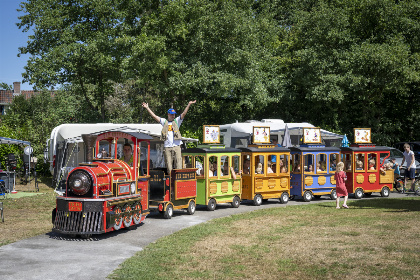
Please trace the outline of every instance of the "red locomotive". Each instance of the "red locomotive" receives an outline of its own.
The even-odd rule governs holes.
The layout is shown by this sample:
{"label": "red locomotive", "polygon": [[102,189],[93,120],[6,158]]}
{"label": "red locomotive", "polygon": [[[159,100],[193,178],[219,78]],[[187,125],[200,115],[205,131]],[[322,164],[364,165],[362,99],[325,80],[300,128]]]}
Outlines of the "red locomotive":
{"label": "red locomotive", "polygon": [[[150,158],[150,141],[152,137],[144,133],[120,132],[107,132],[98,136],[90,135],[81,135],[87,147],[87,162],[81,164],[70,172],[67,178],[65,194],[57,197],[57,207],[53,212],[53,230],[62,233],[87,235],[104,233],[141,223],[149,212],[148,207],[149,169],[147,160],[142,160],[141,150],[148,154],[142,157]],[[124,144],[131,144],[133,149],[131,163],[127,163],[118,158]],[[97,156],[93,158],[93,147],[96,141],[95,150],[98,151]]]}
{"label": "red locomotive", "polygon": [[53,226],[53,231],[73,235],[89,236],[117,230],[140,224],[150,212],[149,201],[152,208],[161,211],[167,219],[171,217],[174,209],[186,208],[189,214],[194,214],[196,193],[196,168],[173,170],[171,176],[165,174],[166,168],[151,170],[150,150],[152,137],[144,133],[112,131],[97,135],[82,135],[86,148],[86,153],[87,162],[82,163],[71,171],[67,177],[65,194],[57,197],[57,204],[52,216]]}

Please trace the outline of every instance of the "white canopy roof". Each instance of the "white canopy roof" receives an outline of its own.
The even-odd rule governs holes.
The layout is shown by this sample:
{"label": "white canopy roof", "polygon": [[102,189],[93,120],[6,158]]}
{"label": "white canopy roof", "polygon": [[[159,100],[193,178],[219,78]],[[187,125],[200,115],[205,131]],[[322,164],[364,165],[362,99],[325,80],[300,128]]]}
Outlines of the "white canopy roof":
{"label": "white canopy roof", "polygon": [[[125,124],[103,123],[97,123],[95,124],[63,124],[54,128],[51,134],[51,139],[56,139],[56,141],[68,140],[70,142],[81,142],[83,141],[81,137],[82,134],[98,134],[109,131],[141,132],[149,135],[153,137],[160,137],[162,126],[161,124]],[[198,141],[197,139],[189,138],[183,138],[184,141]]]}
{"label": "white canopy roof", "polygon": [[[220,125],[221,135],[225,136],[224,137],[224,142],[226,146],[230,146],[231,138],[236,137],[242,138],[249,137],[252,135],[254,125],[255,126],[266,126],[270,127],[270,135],[284,135],[284,131],[287,124],[289,130],[290,136],[297,136],[302,134],[303,132],[302,128],[316,127],[309,123],[305,122],[299,123],[286,123],[280,119],[264,119],[260,121],[255,120],[251,120],[241,123],[238,122],[230,124]],[[321,129],[321,135],[322,139],[342,139],[344,135],[340,135],[323,129]]]}

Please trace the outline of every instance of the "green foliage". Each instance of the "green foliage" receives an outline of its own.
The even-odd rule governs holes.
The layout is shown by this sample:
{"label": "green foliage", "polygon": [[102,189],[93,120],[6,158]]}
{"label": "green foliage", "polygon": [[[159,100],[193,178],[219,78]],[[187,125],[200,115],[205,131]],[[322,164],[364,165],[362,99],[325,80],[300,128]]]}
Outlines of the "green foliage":
{"label": "green foliage", "polygon": [[[18,24],[25,32],[33,27],[34,33],[19,53],[31,55],[26,68],[25,79],[40,88],[61,84],[63,92],[46,111],[42,99],[33,104],[16,99],[14,121],[8,121],[7,125],[37,142],[38,152],[49,129],[61,122],[92,122],[105,121],[123,123],[155,123],[140,104],[147,102],[156,114],[162,116],[170,106],[181,112],[190,100],[197,100],[188,113],[183,129],[187,135],[200,135],[202,124],[222,124],[253,119],[276,118],[291,122],[309,122],[317,126],[352,136],[353,127],[372,127],[374,143],[390,145],[398,141],[419,140],[420,131],[415,127],[420,118],[418,113],[420,80],[420,2],[412,0],[402,1],[380,0],[290,0],[187,1],[83,0],[68,1],[50,0],[29,0],[21,4],[23,13]],[[39,136],[28,134],[40,125]]]}
{"label": "green foliage", "polygon": [[7,90],[12,90],[12,86],[7,84],[8,83],[0,82],[0,89]]}

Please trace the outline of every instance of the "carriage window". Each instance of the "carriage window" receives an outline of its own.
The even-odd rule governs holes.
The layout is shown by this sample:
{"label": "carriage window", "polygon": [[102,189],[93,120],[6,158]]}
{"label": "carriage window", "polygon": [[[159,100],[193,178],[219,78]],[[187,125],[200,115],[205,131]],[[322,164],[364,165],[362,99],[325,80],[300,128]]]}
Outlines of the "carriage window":
{"label": "carriage window", "polygon": [[139,165],[139,172],[140,176],[144,176],[149,174],[148,173],[149,168],[153,168],[152,162],[148,159],[148,155],[149,143],[145,141],[143,141],[139,143],[139,153],[138,151],[139,159],[138,161]]}
{"label": "carriage window", "polygon": [[299,154],[295,154],[292,156],[293,172],[294,173],[301,173],[301,155]]}
{"label": "carriage window", "polygon": [[232,157],[232,159],[234,171],[237,174],[239,174],[240,162],[240,156],[238,155],[236,155]]}
{"label": "carriage window", "polygon": [[355,171],[357,172],[364,171],[365,169],[365,154],[359,153],[357,154],[355,154],[355,159],[354,157],[355,162],[354,167],[355,165]]}
{"label": "carriage window", "polygon": [[230,167],[229,156],[222,156],[221,159],[221,176],[229,176],[230,171]]}
{"label": "carriage window", "polygon": [[305,173],[313,173],[314,171],[314,155],[310,154],[306,154],[305,156],[304,154],[304,163]]}
{"label": "carriage window", "polygon": [[259,155],[258,155],[254,157],[255,169],[255,174],[264,174],[264,157]]}
{"label": "carriage window", "polygon": [[99,150],[96,154],[96,157],[99,158],[111,158],[111,151],[115,150],[112,144],[112,139],[108,139],[110,140],[101,140],[99,143]]}
{"label": "carriage window", "polygon": [[195,168],[197,168],[197,176],[204,176],[204,169],[205,171],[204,164],[204,157],[202,156],[196,156],[195,159]]}
{"label": "carriage window", "polygon": [[193,167],[192,156],[184,156],[183,159],[183,163],[182,161],[183,165],[182,164],[183,168],[191,168]]}
{"label": "carriage window", "polygon": [[280,173],[288,173],[289,171],[289,157],[286,155],[280,155],[279,165]]}
{"label": "carriage window", "polygon": [[338,154],[333,153],[335,154],[330,154],[329,166],[329,170],[331,171],[335,171],[336,169],[337,162],[338,156]]}
{"label": "carriage window", "polygon": [[243,166],[242,165],[243,174],[249,175],[250,173],[250,162],[251,158],[250,155],[244,155],[243,158],[243,162],[242,160]]}
{"label": "carriage window", "polygon": [[372,154],[368,154],[368,170],[371,171],[376,171],[377,169],[377,155],[374,153],[370,153]]}
{"label": "carriage window", "polygon": [[267,162],[267,169],[266,174],[271,174],[276,173],[277,160],[276,155],[269,155],[268,158],[269,160]]}
{"label": "carriage window", "polygon": [[352,165],[351,154],[342,154],[341,156],[341,160],[344,164],[344,170],[350,172],[352,171]]}
{"label": "carriage window", "polygon": [[325,154],[318,154],[317,157],[317,168],[316,172],[319,173],[326,173],[327,171],[327,155]]}
{"label": "carriage window", "polygon": [[209,159],[209,177],[218,176],[218,166],[217,157],[215,156],[211,156]]}

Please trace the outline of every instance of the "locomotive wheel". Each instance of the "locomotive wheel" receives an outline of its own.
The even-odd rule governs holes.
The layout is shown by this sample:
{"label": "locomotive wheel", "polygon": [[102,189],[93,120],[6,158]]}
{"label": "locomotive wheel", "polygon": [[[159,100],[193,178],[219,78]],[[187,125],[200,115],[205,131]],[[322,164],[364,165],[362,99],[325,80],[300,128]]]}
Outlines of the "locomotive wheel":
{"label": "locomotive wheel", "polygon": [[240,205],[240,200],[238,196],[235,196],[233,199],[232,203],[231,203],[233,208],[238,208]]}
{"label": "locomotive wheel", "polygon": [[381,191],[381,196],[384,197],[388,197],[390,193],[390,189],[387,187],[383,187]]}
{"label": "locomotive wheel", "polygon": [[164,213],[164,218],[167,219],[171,219],[171,218],[173,215],[173,208],[172,204],[168,204]]}
{"label": "locomotive wheel", "polygon": [[123,210],[124,210],[124,214],[123,223],[125,228],[127,228],[131,226],[133,218],[132,214],[130,213],[132,209],[132,208],[129,204],[125,204]]}
{"label": "locomotive wheel", "polygon": [[133,220],[136,225],[139,224],[140,224],[142,216],[141,211],[141,206],[139,202],[138,202],[134,204],[133,209],[134,211],[133,216]]}
{"label": "locomotive wheel", "polygon": [[254,196],[253,204],[256,206],[260,206],[262,204],[262,200],[263,200],[261,195],[258,194]]}
{"label": "locomotive wheel", "polygon": [[287,204],[289,200],[289,194],[287,192],[283,192],[280,197],[280,202],[283,204]]}
{"label": "locomotive wheel", "polygon": [[215,199],[211,198],[208,202],[207,209],[210,211],[214,211],[216,207],[216,203]]}
{"label": "locomotive wheel", "polygon": [[305,202],[310,202],[312,199],[312,193],[309,191],[305,191],[303,195],[303,198]]}
{"label": "locomotive wheel", "polygon": [[356,199],[361,199],[363,196],[363,190],[361,188],[357,188],[355,191],[354,195]]}
{"label": "locomotive wheel", "polygon": [[187,210],[187,212],[189,215],[193,215],[195,213],[196,207],[195,203],[192,199],[189,203]]}
{"label": "locomotive wheel", "polygon": [[115,230],[119,230],[120,229],[122,225],[122,221],[123,219],[121,213],[122,215],[122,211],[120,207],[118,206],[117,206],[114,208],[114,212],[116,216],[115,219],[114,228]]}
{"label": "locomotive wheel", "polygon": [[330,193],[330,197],[332,200],[336,200],[337,197],[336,190],[334,190]]}

